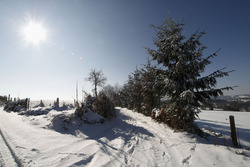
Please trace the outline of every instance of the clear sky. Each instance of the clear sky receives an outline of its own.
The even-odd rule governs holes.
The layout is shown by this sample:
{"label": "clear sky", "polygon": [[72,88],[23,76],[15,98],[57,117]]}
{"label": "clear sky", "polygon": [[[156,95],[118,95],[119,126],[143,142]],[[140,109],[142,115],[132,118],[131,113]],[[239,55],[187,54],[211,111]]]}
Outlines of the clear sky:
{"label": "clear sky", "polygon": [[[43,0],[39,1],[33,0],[28,1],[0,0],[0,95],[10,94],[14,97],[37,99],[55,99],[59,97],[66,100],[73,100],[75,96],[76,82],[78,80],[79,90],[83,87],[86,91],[91,92],[91,84],[86,81],[90,69],[102,69],[108,80],[107,84],[113,85],[117,83],[121,85],[125,83],[130,73],[134,71],[136,66],[146,63],[147,54],[144,47],[154,48],[152,40],[155,34],[149,24],[159,25],[169,14],[176,20],[180,21],[184,18],[186,25],[184,29],[187,36],[199,28],[207,32],[202,41],[208,48],[204,54],[211,54],[220,48],[219,56],[213,59],[213,63],[206,68],[208,73],[227,66],[229,70],[237,70],[229,76],[218,80],[218,87],[238,85],[235,90],[224,93],[228,95],[250,93],[250,10],[250,0],[244,0],[187,0],[89,0]],[[45,39],[35,44],[24,35],[23,30],[31,22],[39,24],[46,33]]]}

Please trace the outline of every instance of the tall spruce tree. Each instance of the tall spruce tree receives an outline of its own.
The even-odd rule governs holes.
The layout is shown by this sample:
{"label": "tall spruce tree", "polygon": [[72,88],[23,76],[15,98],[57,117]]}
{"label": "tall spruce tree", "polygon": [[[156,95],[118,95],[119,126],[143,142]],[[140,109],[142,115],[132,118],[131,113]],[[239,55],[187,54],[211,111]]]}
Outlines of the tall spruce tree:
{"label": "tall spruce tree", "polygon": [[197,108],[202,104],[207,103],[207,101],[213,97],[216,97],[223,94],[223,90],[227,90],[232,89],[232,87],[216,88],[217,80],[215,78],[227,76],[232,71],[224,71],[225,68],[216,71],[206,76],[202,76],[206,66],[212,63],[210,59],[218,55],[216,52],[206,57],[203,56],[203,52],[206,47],[200,41],[201,37],[206,33],[201,31],[197,31],[188,38],[187,39],[183,33],[183,26],[186,24],[175,22],[170,16],[161,26],[152,26],[156,31],[156,37],[153,41],[157,48],[157,50],[146,48],[149,55],[151,55],[153,60],[156,60],[163,68],[158,69],[158,73],[164,81],[164,86],[163,90],[170,99],[170,105],[165,108],[166,116],[165,122],[172,128],[177,129],[190,130],[194,125],[193,123],[197,115],[201,111]]}

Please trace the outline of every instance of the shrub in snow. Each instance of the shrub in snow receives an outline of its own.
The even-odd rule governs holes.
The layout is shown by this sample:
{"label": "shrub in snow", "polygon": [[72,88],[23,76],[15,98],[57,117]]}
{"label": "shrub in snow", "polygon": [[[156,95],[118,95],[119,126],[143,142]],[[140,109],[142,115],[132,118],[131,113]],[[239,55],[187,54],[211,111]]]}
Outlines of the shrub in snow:
{"label": "shrub in snow", "polygon": [[159,109],[155,108],[156,109],[153,109],[150,116],[154,119],[158,118],[161,112]]}
{"label": "shrub in snow", "polygon": [[65,103],[60,107],[54,107],[53,109],[57,111],[61,111],[73,109],[75,107],[71,104],[66,105]]}
{"label": "shrub in snow", "polygon": [[98,93],[100,94],[96,97],[98,98],[94,98],[90,95],[89,95],[85,98],[85,102],[80,105],[80,106],[76,108],[75,112],[75,116],[76,118],[80,118],[81,121],[88,123],[101,123],[103,122],[105,118],[109,118],[115,116],[115,109],[113,103],[107,97],[104,93]]}
{"label": "shrub in snow", "polygon": [[54,110],[54,107],[49,106],[47,107],[37,107],[30,109],[32,110],[25,111],[18,113],[21,115],[32,116],[43,115],[47,115],[50,111]]}
{"label": "shrub in snow", "polygon": [[68,126],[70,123],[74,123],[72,122],[74,118],[73,114],[69,115],[61,114],[57,115],[52,119],[50,126],[49,124],[49,127],[60,131],[61,128],[65,129],[63,130],[68,130]]}
{"label": "shrub in snow", "polygon": [[104,122],[104,118],[98,114],[94,112],[91,110],[87,110],[82,117],[82,118],[85,123],[93,124],[94,123],[102,123]]}
{"label": "shrub in snow", "polygon": [[101,116],[105,118],[113,117],[115,114],[115,109],[113,104],[107,97],[104,93],[99,93],[99,95],[98,95],[96,100],[93,103],[92,108],[93,106],[93,111],[100,115]]}
{"label": "shrub in snow", "polygon": [[40,103],[38,105],[34,106],[34,108],[39,107],[45,107],[45,106],[42,100],[40,100]]}
{"label": "shrub in snow", "polygon": [[75,116],[80,117],[82,117],[84,113],[90,110],[92,110],[92,105],[96,98],[91,96],[92,95],[87,95],[87,96],[84,101],[85,102],[80,105],[77,101],[76,104]]}
{"label": "shrub in snow", "polygon": [[89,109],[87,109],[83,114],[81,117],[76,116],[76,114],[69,114],[71,115],[62,114],[56,115],[52,120],[50,126],[49,124],[49,128],[56,129],[54,130],[61,131],[63,128],[63,130],[67,130],[71,128],[76,129],[84,123],[91,124],[99,123],[103,123],[104,122],[104,118],[99,115],[91,110]]}
{"label": "shrub in snow", "polygon": [[1,106],[6,103],[7,103],[7,96],[0,96],[0,106]]}
{"label": "shrub in snow", "polygon": [[166,106],[161,109],[162,110],[156,109],[154,109],[151,114],[151,117],[161,123],[164,122],[162,123],[166,123],[167,118],[166,113],[164,110],[164,109],[167,105]]}
{"label": "shrub in snow", "polygon": [[25,110],[26,110],[26,106],[25,99],[22,99],[20,100],[6,103],[4,107],[4,110],[8,111],[9,113],[9,111],[18,112]]}
{"label": "shrub in snow", "polygon": [[80,120],[86,123],[92,124],[95,123],[102,123],[104,122],[104,118],[97,113],[96,113],[88,107],[83,103],[80,107],[75,110],[75,118],[80,118]]}
{"label": "shrub in snow", "polygon": [[87,108],[91,109],[92,111],[92,107],[93,103],[96,99],[96,97],[92,97],[91,95],[88,95],[85,99],[84,101]]}

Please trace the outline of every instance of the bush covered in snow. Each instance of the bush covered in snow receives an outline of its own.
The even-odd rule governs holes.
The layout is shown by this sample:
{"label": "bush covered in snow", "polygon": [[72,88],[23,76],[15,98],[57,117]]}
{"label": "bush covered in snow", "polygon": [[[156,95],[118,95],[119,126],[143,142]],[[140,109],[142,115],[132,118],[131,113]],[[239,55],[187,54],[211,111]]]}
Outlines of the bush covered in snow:
{"label": "bush covered in snow", "polygon": [[4,107],[4,111],[5,110],[9,112],[11,111],[16,112],[25,111],[26,109],[26,103],[25,99],[19,99],[21,100],[7,102]]}
{"label": "bush covered in snow", "polygon": [[6,103],[7,103],[7,96],[0,96],[0,106]]}
{"label": "bush covered in snow", "polygon": [[51,121],[51,125],[50,123],[49,128],[55,129],[56,130],[60,130],[62,127],[64,130],[68,130],[68,126],[71,122],[72,125],[74,117],[72,113],[72,115],[58,114],[60,115],[56,115]]}
{"label": "bush covered in snow", "polygon": [[92,106],[93,111],[105,118],[109,118],[115,116],[115,109],[113,104],[110,100],[104,93],[100,93],[97,97],[95,101],[94,101]]}
{"label": "bush covered in snow", "polygon": [[41,115],[45,115],[49,113],[50,111],[54,109],[54,108],[50,106],[48,107],[40,107],[32,108],[31,110],[25,111],[27,110],[19,112],[20,115],[33,116]]}
{"label": "bush covered in snow", "polygon": [[105,118],[109,118],[115,116],[115,108],[113,104],[109,99],[104,93],[99,93],[97,97],[98,98],[95,98],[90,95],[87,96],[84,103],[80,104],[82,105],[76,108],[75,115],[79,117],[81,117],[85,114],[84,113],[91,111],[96,113],[102,117]]}
{"label": "bush covered in snow", "polygon": [[41,99],[39,104],[34,106],[34,108],[41,107],[45,107],[45,105],[43,101]]}

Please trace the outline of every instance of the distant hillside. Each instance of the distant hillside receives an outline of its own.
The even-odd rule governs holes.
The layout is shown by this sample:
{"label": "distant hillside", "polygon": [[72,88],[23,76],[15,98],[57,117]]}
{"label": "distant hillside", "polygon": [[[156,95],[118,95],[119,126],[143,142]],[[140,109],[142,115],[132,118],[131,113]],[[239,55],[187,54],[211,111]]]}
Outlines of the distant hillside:
{"label": "distant hillside", "polygon": [[227,96],[221,96],[216,99],[222,100],[226,100],[229,101],[227,100],[233,101],[231,100],[244,101],[250,101],[250,94],[241,94],[241,95]]}

